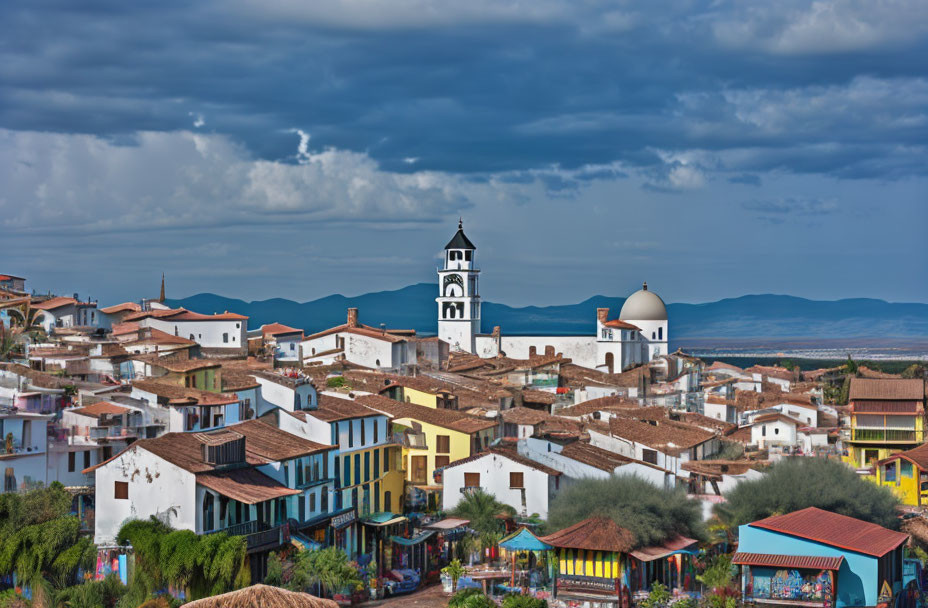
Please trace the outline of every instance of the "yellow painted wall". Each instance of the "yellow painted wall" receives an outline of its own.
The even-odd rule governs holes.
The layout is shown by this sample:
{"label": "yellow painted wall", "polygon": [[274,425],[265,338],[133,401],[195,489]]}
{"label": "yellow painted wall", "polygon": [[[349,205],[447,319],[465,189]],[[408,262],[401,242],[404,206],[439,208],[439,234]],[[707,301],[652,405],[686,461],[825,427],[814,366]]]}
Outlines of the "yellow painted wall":
{"label": "yellow painted wall", "polygon": [[621,554],[612,552],[591,551],[579,549],[562,549],[558,549],[559,571],[563,575],[569,575],[586,576],[609,579],[620,578],[623,570],[622,565]]}
{"label": "yellow painted wall", "polygon": [[[352,489],[358,488],[359,504],[361,501],[363,488],[369,485],[371,492],[370,509],[372,513],[375,507],[374,494],[375,483],[380,482],[379,500],[380,510],[384,510],[385,504],[384,496],[387,491],[391,492],[391,510],[395,512],[402,512],[405,499],[404,494],[405,489],[403,471],[396,468],[396,459],[395,452],[400,449],[399,446],[379,446],[369,448],[340,453],[338,457],[341,461],[339,471],[341,478],[340,483],[343,493],[343,500],[348,500]],[[365,453],[370,453],[369,460],[369,466],[371,470],[368,481],[364,481],[364,473]],[[389,460],[389,471],[385,472],[383,451],[386,447]],[[380,452],[379,469],[374,471],[374,451]],[[354,467],[355,455],[360,455],[361,470]],[[345,462],[347,458],[350,462],[349,477],[345,475]],[[362,517],[369,514],[361,512],[362,505],[358,504],[358,515]]]}
{"label": "yellow painted wall", "polygon": [[434,409],[437,409],[437,396],[432,394],[407,387],[403,387],[403,392],[404,396],[409,403],[417,404]]}
{"label": "yellow painted wall", "polygon": [[886,481],[885,476],[885,469],[886,463],[876,468],[876,474],[867,477],[879,485],[890,488],[903,504],[914,506],[919,506],[919,485],[920,469],[910,462],[900,458],[893,461],[896,465],[896,471],[895,480]]}
{"label": "yellow painted wall", "polygon": [[[438,442],[437,437],[441,435],[449,437],[450,450],[449,454],[440,454],[449,457],[449,462],[453,462],[471,455],[471,435],[417,420],[414,421],[421,426],[422,431],[426,438],[426,449],[417,449],[403,448],[403,455],[406,471],[406,479],[412,482],[412,457],[425,455],[427,459],[426,470],[426,485],[432,485],[434,471],[436,467],[435,460],[437,453]],[[495,438],[495,426],[478,433],[481,439],[486,436],[490,444]],[[409,418],[399,418],[392,421],[396,424],[411,428],[413,419]]]}

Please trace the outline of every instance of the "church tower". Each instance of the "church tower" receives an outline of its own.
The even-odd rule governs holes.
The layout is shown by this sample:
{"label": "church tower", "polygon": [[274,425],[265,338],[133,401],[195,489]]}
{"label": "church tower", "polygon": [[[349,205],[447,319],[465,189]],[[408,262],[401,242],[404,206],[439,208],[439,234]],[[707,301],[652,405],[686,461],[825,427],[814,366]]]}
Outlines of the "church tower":
{"label": "church tower", "polygon": [[475,258],[476,247],[463,233],[462,221],[460,221],[457,232],[445,248],[443,267],[438,270],[440,295],[436,300],[438,304],[438,338],[448,343],[451,349],[475,353],[475,338],[481,329],[478,281],[479,271],[476,267]]}

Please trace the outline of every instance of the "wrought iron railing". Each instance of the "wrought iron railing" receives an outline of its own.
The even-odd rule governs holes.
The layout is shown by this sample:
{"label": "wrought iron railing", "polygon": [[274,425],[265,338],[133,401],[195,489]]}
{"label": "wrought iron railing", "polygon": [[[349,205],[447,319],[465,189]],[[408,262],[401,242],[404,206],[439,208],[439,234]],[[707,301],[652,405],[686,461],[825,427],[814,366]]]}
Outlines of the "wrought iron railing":
{"label": "wrought iron railing", "polygon": [[851,441],[892,442],[919,443],[924,442],[924,432],[920,430],[878,429],[866,429],[856,428],[852,430],[851,437]]}

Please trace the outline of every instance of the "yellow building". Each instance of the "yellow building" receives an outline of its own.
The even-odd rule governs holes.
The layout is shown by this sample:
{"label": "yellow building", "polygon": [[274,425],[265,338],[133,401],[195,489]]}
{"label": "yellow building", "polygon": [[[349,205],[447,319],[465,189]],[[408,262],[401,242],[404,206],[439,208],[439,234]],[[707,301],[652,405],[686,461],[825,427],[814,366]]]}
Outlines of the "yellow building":
{"label": "yellow building", "polygon": [[928,505],[928,443],[913,449],[893,455],[878,462],[875,467],[875,475],[876,481],[879,485],[890,488],[903,504],[914,506]]}
{"label": "yellow building", "polygon": [[427,377],[398,377],[392,379],[392,383],[381,391],[383,395],[399,402],[416,404],[434,409],[458,409],[458,398],[447,388],[442,386],[436,381]]}
{"label": "yellow building", "polygon": [[393,432],[398,444],[402,445],[402,455],[407,481],[414,486],[429,488],[434,485],[434,472],[452,462],[469,456],[487,448],[497,437],[497,422],[451,410],[442,410],[412,403],[402,403],[381,395],[358,396],[358,402],[391,416]]}
{"label": "yellow building", "polygon": [[913,449],[924,442],[925,392],[924,380],[919,379],[852,378],[849,395],[851,427],[849,439],[845,443],[847,450],[845,461],[855,468],[869,468],[897,453]]}
{"label": "yellow building", "polygon": [[623,583],[624,573],[628,563],[628,554],[634,547],[634,535],[608,518],[594,517],[539,539],[556,548],[558,558],[557,597],[563,601],[592,602],[604,606],[630,605],[630,590]]}

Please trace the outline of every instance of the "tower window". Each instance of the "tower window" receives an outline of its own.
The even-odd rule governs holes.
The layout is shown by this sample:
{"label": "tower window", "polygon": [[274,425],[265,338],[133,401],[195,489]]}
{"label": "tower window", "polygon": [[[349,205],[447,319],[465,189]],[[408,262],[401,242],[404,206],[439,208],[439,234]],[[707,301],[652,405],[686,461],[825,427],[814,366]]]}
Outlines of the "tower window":
{"label": "tower window", "polygon": [[658,339],[660,340],[664,339],[662,337],[662,327],[659,327],[658,330]]}
{"label": "tower window", "polygon": [[465,261],[471,261],[472,257],[472,251],[468,250],[467,249],[464,253],[464,257]]}

